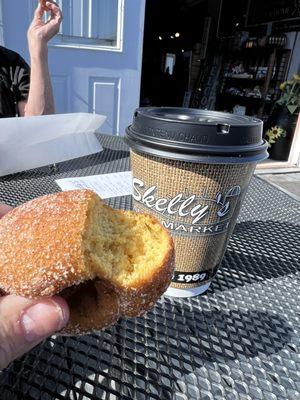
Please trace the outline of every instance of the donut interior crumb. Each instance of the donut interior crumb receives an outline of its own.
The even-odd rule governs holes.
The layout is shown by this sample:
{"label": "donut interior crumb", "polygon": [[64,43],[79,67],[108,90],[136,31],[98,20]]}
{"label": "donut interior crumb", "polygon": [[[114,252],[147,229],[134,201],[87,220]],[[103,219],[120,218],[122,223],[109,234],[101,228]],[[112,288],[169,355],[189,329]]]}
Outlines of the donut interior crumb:
{"label": "donut interior crumb", "polygon": [[145,219],[141,214],[118,212],[106,206],[95,197],[94,197],[88,210],[86,229],[83,239],[83,247],[86,267],[90,270],[95,277],[106,279],[118,285],[135,287],[140,281],[146,279],[153,274],[154,270],[163,263],[165,254],[167,253],[170,245],[168,240],[168,236],[163,233],[160,226],[149,218]]}

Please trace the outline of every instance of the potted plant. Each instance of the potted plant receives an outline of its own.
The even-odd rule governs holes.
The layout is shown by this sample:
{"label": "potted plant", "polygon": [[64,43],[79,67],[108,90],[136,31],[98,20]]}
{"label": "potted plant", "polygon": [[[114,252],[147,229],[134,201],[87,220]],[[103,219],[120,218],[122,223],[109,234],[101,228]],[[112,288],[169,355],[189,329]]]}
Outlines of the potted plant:
{"label": "potted plant", "polygon": [[300,74],[295,74],[292,79],[282,83],[280,89],[282,93],[277,103],[273,113],[268,123],[268,129],[265,135],[270,147],[270,158],[277,160],[288,160],[290,150],[295,129],[300,106]]}
{"label": "potted plant", "polygon": [[286,132],[282,127],[278,126],[273,126],[266,131],[265,135],[265,139],[267,140],[269,148],[274,144],[275,144],[278,139],[286,137]]}

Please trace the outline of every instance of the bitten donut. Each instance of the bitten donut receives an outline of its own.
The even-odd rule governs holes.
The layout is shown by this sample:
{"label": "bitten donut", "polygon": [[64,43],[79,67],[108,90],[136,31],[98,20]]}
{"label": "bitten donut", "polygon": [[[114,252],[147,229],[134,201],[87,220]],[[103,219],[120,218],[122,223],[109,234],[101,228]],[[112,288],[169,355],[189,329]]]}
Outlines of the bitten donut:
{"label": "bitten donut", "polygon": [[70,321],[63,333],[78,334],[98,330],[114,323],[121,317],[135,317],[149,310],[170,284],[174,267],[174,245],[170,235],[153,216],[129,211],[114,210],[105,204],[94,192],[87,190],[74,190],[40,197],[13,209],[0,220],[0,288],[7,294],[15,294],[35,299],[47,296],[59,295],[65,298],[70,307]]}

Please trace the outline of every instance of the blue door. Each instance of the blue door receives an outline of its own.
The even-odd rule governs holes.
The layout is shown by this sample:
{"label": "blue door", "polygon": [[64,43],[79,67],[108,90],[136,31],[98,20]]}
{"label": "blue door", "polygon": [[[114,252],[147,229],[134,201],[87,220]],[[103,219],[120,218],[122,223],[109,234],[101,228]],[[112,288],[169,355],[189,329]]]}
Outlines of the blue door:
{"label": "blue door", "polygon": [[[56,104],[57,113],[74,112],[94,112],[106,115],[108,119],[102,129],[105,134],[123,135],[125,128],[131,121],[134,110],[139,104],[143,37],[144,22],[145,0],[59,0],[64,16],[60,34],[49,44],[49,62]],[[2,4],[4,41],[5,46],[20,53],[25,59],[29,61],[26,37],[26,33],[38,0],[0,0]]]}

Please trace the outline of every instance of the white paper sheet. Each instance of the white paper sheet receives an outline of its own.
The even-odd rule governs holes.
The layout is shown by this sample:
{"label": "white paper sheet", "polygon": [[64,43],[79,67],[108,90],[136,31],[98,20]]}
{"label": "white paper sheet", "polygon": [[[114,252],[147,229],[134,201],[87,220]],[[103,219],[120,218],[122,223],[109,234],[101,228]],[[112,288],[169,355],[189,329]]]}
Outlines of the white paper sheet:
{"label": "white paper sheet", "polygon": [[8,118],[0,119],[0,176],[15,173],[56,163],[87,155],[96,153],[102,150],[102,146],[93,133],[104,123],[106,117],[94,114],[80,113],[73,114],[62,114],[32,117]]}
{"label": "white paper sheet", "polygon": [[84,177],[80,177],[68,178],[56,180],[56,182],[63,191],[78,189],[90,189],[97,193],[101,198],[105,199],[115,197],[123,196],[132,194],[132,175],[131,171],[125,171],[127,172],[113,173],[101,175],[97,175]]}

